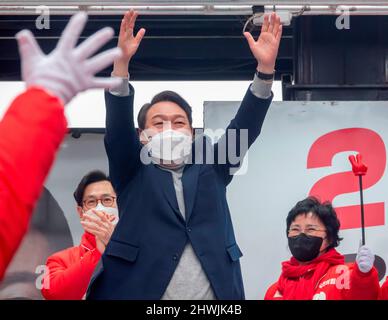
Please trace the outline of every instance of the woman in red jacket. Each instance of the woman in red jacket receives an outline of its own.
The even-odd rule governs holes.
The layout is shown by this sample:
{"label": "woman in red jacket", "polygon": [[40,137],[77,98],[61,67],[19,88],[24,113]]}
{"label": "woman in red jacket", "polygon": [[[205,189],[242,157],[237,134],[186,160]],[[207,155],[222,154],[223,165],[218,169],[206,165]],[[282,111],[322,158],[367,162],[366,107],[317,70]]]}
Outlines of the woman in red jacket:
{"label": "woman in red jacket", "polygon": [[121,80],[95,78],[94,75],[108,66],[121,55],[120,49],[111,49],[94,57],[90,57],[112,38],[115,32],[110,28],[102,29],[93,35],[76,48],[75,46],[87,20],[87,15],[83,12],[72,17],[64,32],[56,48],[49,55],[45,55],[40,49],[31,32],[27,30],[20,31],[16,36],[20,52],[22,69],[22,77],[28,89],[14,100],[0,123],[0,280],[3,278],[6,268],[18,247],[27,229],[32,212],[42,190],[45,179],[54,160],[55,154],[67,130],[67,124],[64,113],[64,107],[76,94],[91,88],[113,88],[119,84]]}
{"label": "woman in red jacket", "polygon": [[80,245],[72,247],[54,254],[48,258],[46,265],[48,269],[43,280],[42,293],[43,297],[48,300],[79,300],[83,298],[85,294],[92,275],[106,246],[109,241],[115,225],[118,221],[118,213],[116,201],[116,194],[108,177],[102,171],[92,171],[83,177],[74,193],[74,197],[77,203],[77,210],[81,219],[81,223],[85,231],[82,237]]}
{"label": "woman in red jacket", "polygon": [[373,266],[374,256],[368,248],[364,246],[360,248],[355,263],[345,264],[344,256],[335,250],[341,239],[339,235],[340,223],[334,209],[330,203],[321,203],[316,199],[311,197],[297,203],[295,207],[289,212],[287,219],[287,230],[289,247],[293,257],[288,261],[282,262],[282,272],[278,281],[269,288],[265,296],[265,300],[376,300],[380,291],[377,271]]}

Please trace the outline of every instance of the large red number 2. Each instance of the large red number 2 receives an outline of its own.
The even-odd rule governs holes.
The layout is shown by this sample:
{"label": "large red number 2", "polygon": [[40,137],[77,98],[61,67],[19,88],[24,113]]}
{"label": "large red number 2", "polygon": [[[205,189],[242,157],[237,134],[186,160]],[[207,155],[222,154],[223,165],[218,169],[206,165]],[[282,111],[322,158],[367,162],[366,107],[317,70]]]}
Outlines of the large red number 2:
{"label": "large red number 2", "polygon": [[[322,136],[315,141],[309,151],[307,162],[307,168],[310,169],[331,166],[333,157],[340,152],[351,151],[355,151],[362,154],[363,158],[363,162],[367,164],[368,168],[367,175],[363,177],[363,186],[364,190],[371,187],[379,181],[384,173],[386,165],[386,151],[384,142],[380,136],[375,132],[369,129],[361,128],[349,128],[334,131]],[[323,201],[332,201],[337,196],[342,194],[355,192],[359,190],[358,178],[350,171],[333,174],[322,178],[314,184],[309,194],[317,197]],[[360,205],[353,205],[351,206],[337,207],[336,210],[341,222],[341,229],[361,228],[360,209]],[[372,203],[367,203],[367,199],[365,199],[365,227],[384,225],[385,221],[385,213],[384,202]]]}

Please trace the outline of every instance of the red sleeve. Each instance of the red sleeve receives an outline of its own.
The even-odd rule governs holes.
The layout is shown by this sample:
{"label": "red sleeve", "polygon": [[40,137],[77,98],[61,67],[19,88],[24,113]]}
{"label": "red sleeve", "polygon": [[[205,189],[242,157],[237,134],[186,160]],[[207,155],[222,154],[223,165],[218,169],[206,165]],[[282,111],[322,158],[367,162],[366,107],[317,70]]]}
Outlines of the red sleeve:
{"label": "red sleeve", "polygon": [[265,295],[264,300],[282,300],[282,298],[280,297],[275,297],[275,293],[276,295],[278,285],[277,282],[275,283],[269,287]]}
{"label": "red sleeve", "polygon": [[48,259],[46,265],[48,268],[48,272],[43,282],[43,287],[41,291],[44,298],[48,300],[81,300],[85,294],[94,270],[101,256],[100,252],[96,248],[95,250],[89,251],[80,259],[76,262],[68,265],[59,257],[54,255]]}
{"label": "red sleeve", "polygon": [[379,300],[388,300],[388,278],[387,276],[385,283],[382,285],[379,296]]}
{"label": "red sleeve", "polygon": [[380,287],[378,276],[378,272],[374,266],[368,273],[364,273],[360,271],[356,263],[354,265],[351,271],[350,280],[350,285],[349,289],[343,289],[344,296],[346,300],[377,300],[379,295]]}
{"label": "red sleeve", "polygon": [[53,162],[55,154],[67,130],[67,124],[64,114],[64,108],[59,99],[48,94],[44,90],[37,88],[30,88],[13,101],[0,123],[0,280],[3,278],[6,268],[18,247],[28,227],[30,217],[43,186],[46,177]]}

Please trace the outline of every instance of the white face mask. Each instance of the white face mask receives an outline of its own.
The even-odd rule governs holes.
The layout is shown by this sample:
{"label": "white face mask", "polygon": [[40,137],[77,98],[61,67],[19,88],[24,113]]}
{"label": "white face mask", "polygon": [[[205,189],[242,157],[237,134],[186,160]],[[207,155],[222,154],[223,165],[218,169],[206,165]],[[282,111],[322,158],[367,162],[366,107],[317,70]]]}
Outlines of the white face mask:
{"label": "white face mask", "polygon": [[116,218],[111,222],[115,225],[118,223],[119,219],[118,209],[114,207],[106,207],[104,206],[100,203],[98,203],[98,205],[96,207],[85,212],[85,214],[94,215],[93,210],[97,211],[101,211],[111,216],[113,216]]}
{"label": "white face mask", "polygon": [[150,139],[146,137],[149,142],[146,145],[151,157],[153,162],[157,164],[181,164],[185,162],[188,158],[191,153],[192,145],[192,137],[189,135],[177,130],[168,129],[161,132],[155,135]]}

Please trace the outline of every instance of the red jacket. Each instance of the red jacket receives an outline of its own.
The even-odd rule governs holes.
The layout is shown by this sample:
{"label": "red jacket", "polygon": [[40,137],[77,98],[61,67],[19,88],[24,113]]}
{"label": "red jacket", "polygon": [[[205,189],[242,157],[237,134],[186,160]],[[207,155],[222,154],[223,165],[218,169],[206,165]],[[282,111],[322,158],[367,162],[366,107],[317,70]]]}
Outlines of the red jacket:
{"label": "red jacket", "polygon": [[89,233],[85,233],[82,238],[80,245],[56,253],[49,257],[46,263],[48,269],[43,280],[43,287],[41,291],[44,298],[48,300],[80,300],[84,297],[94,270],[101,256],[100,252],[97,250],[95,236]]}
{"label": "red jacket", "polygon": [[0,281],[3,277],[6,269],[28,228],[30,218],[43,187],[44,182],[54,160],[55,154],[67,130],[67,124],[64,114],[64,108],[59,99],[46,93],[43,89],[35,88],[30,88],[16,98],[11,104],[0,123]]}
{"label": "red jacket", "polygon": [[387,277],[385,282],[381,288],[379,296],[379,300],[388,300],[388,277]]}
{"label": "red jacket", "polygon": [[[278,281],[269,288],[265,296],[265,300],[283,300],[285,295],[289,299],[297,299],[301,300],[305,299],[322,300],[377,300],[380,289],[377,270],[374,268],[368,273],[362,273],[355,262],[347,264],[341,263],[336,263],[339,257],[343,256],[339,254],[332,248],[327,254],[333,256],[337,259],[327,263],[324,257],[316,259],[317,263],[300,267],[303,268],[298,277],[292,278],[280,277]],[[289,262],[284,262],[282,276],[285,272],[285,266],[294,266],[299,269],[293,257]],[[288,288],[283,290],[279,282],[285,283],[283,288]],[[284,290],[296,290],[293,292],[284,292]],[[304,290],[309,287],[309,290]]]}

